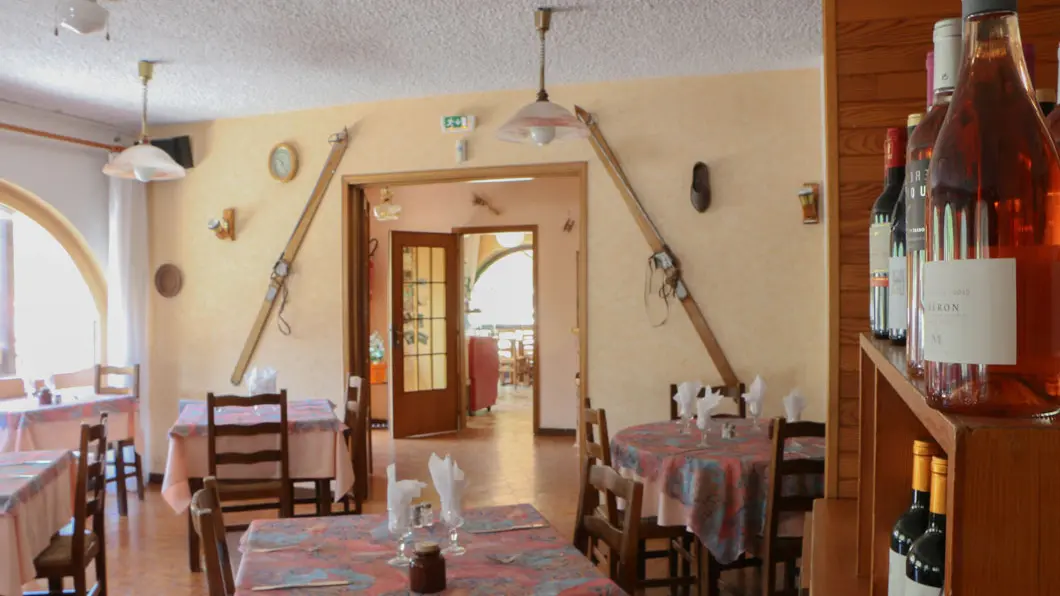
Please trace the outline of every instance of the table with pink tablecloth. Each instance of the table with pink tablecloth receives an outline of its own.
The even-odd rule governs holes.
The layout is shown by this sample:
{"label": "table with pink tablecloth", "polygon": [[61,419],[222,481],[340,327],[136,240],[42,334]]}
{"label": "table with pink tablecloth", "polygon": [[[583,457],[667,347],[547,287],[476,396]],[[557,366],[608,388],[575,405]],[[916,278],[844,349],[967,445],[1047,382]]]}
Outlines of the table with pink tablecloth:
{"label": "table with pink tablecloth", "polygon": [[[611,437],[612,465],[625,476],[640,480],[644,485],[642,515],[657,516],[660,525],[688,527],[720,563],[732,563],[743,553],[754,553],[759,546],[765,521],[773,446],[766,420],[756,430],[749,419],[715,420],[708,432],[707,447],[700,447],[701,432],[693,427],[690,434],[682,434],[680,421],[668,421],[629,427]],[[823,439],[804,438],[786,443],[785,454],[786,459],[823,459],[826,453]],[[787,477],[783,490],[784,494],[822,494],[824,479],[820,476]],[[781,535],[801,535],[802,518],[781,519]],[[737,429],[735,438],[723,439],[720,433],[722,422],[733,423]]]}
{"label": "table with pink tablecloth", "polygon": [[[366,596],[409,594],[408,569],[389,566],[386,561],[396,554],[396,540],[388,532],[386,514],[254,521],[243,538],[241,549],[244,553],[236,578],[236,596],[250,596],[253,587],[318,581],[346,581],[348,585],[274,591],[277,596],[311,593],[315,595],[360,594]],[[446,556],[447,589],[441,594],[496,596],[533,594],[555,596],[624,595],[623,591],[594,567],[571,543],[569,537],[559,535],[531,505],[523,504],[470,510],[465,513],[466,524],[460,534],[460,543],[468,550],[463,556]],[[413,541],[432,540],[445,544],[447,532],[439,523],[432,528],[415,530]],[[536,528],[503,530],[541,524]],[[282,548],[271,553],[261,550]]]}
{"label": "table with pink tablecloth", "polygon": [[70,450],[56,451],[28,451],[0,454],[0,594],[12,596],[22,594],[22,585],[35,579],[34,559],[49,545],[52,535],[70,521],[73,509],[73,485],[76,478],[76,459]]}
{"label": "table with pink tablecloth", "polygon": [[35,397],[0,400],[0,452],[67,449],[76,449],[79,444],[82,423],[98,424],[102,413],[108,414],[108,441],[137,440],[137,420],[139,413],[139,402],[137,396],[97,395],[89,391],[62,390],[63,403],[42,406]]}

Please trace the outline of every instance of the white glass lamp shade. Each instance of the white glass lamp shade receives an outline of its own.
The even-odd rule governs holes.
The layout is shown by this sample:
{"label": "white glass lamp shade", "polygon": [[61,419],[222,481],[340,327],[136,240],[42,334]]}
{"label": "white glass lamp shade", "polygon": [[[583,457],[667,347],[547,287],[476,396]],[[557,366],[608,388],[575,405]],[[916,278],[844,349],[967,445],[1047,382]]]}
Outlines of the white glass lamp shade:
{"label": "white glass lamp shade", "polygon": [[525,233],[520,231],[508,232],[499,233],[495,235],[497,243],[504,248],[513,248],[521,245],[524,241],[525,237]]}
{"label": "white glass lamp shade", "polygon": [[100,32],[106,28],[109,12],[94,0],[60,0],[57,7],[57,13],[63,27],[75,33],[82,35],[88,35]]}
{"label": "white glass lamp shade", "polygon": [[177,163],[164,151],[147,143],[135,145],[126,149],[103,168],[103,173],[110,176],[127,179],[135,179],[141,182],[164,181],[179,179],[184,177],[186,173],[185,169]]}
{"label": "white glass lamp shade", "polygon": [[373,208],[373,214],[378,221],[389,221],[398,220],[402,207],[386,200]]}
{"label": "white glass lamp shade", "polygon": [[546,100],[534,102],[525,106],[497,131],[497,139],[512,142],[531,142],[540,146],[548,144],[554,140],[562,140],[587,137],[589,132],[586,126],[579,121],[575,115],[561,106]]}

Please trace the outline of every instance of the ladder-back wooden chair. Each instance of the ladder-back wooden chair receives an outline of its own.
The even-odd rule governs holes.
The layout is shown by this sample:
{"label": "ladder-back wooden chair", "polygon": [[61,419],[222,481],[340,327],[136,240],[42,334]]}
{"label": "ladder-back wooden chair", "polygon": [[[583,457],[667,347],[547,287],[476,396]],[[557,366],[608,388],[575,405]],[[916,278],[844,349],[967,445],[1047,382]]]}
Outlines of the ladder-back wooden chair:
{"label": "ladder-back wooden chair", "polygon": [[[37,578],[48,580],[48,594],[63,594],[63,578],[72,576],[74,585],[73,596],[106,595],[106,556],[105,547],[104,508],[106,491],[105,469],[107,437],[106,428],[106,414],[102,415],[100,423],[95,425],[82,424],[74,499],[74,512],[73,523],[53,536],[49,545],[34,560]],[[87,583],[86,566],[95,562],[96,583],[90,591]]]}
{"label": "ladder-back wooden chair", "polygon": [[0,400],[16,399],[26,397],[26,390],[24,380],[20,378],[6,378],[0,380]]}
{"label": "ladder-back wooden chair", "polygon": [[[574,541],[575,547],[588,557],[593,557],[592,542],[599,541],[608,545],[610,576],[627,594],[635,594],[638,584],[637,575],[638,513],[642,505],[643,487],[638,481],[622,478],[613,468],[597,465],[583,467],[580,502],[578,508]],[[627,507],[621,515],[616,509],[609,508],[605,517],[598,514],[600,493],[604,493],[608,501],[623,499]]]}
{"label": "ladder-back wooden chair", "polygon": [[365,380],[356,376],[351,376],[347,393],[345,412],[347,431],[347,444],[352,460],[355,481],[351,493],[343,497],[344,511],[350,512],[350,501],[353,501],[353,513],[358,514],[362,513],[362,504],[367,499],[370,486],[370,475],[369,462],[371,456],[369,430],[369,407],[370,397],[368,392],[363,390]]}
{"label": "ladder-back wooden chair", "polygon": [[51,385],[58,390],[72,388],[92,388],[95,384],[95,379],[96,371],[94,367],[76,371],[53,374],[50,378]]}
{"label": "ladder-back wooden chair", "polygon": [[[135,478],[138,499],[143,502],[145,495],[141,456],[136,450],[134,437],[113,441],[109,447],[111,452],[108,463],[114,467],[114,475],[107,478],[107,483],[116,483],[119,515],[126,516],[128,511],[127,479]],[[140,384],[140,365],[122,366],[112,366],[96,365],[94,369],[94,390],[97,395],[132,396],[139,398]],[[126,381],[121,384],[112,384],[112,377],[123,377]],[[132,450],[127,459],[126,454],[127,449]]]}
{"label": "ladder-back wooden chair", "polygon": [[[746,404],[742,398],[742,394],[746,391],[745,384],[740,383],[736,385],[720,386],[711,386],[712,390],[721,392],[722,396],[732,399],[735,403],[737,408],[737,414],[716,414],[712,416],[715,419],[746,418]],[[678,384],[670,384],[670,420],[677,420],[680,418],[677,405],[673,398],[677,393]],[[706,387],[702,387],[695,397],[699,398],[704,397],[706,392]]]}
{"label": "ladder-back wooden chair", "polygon": [[[290,517],[293,513],[293,494],[289,469],[289,450],[288,403],[286,390],[281,390],[279,394],[261,394],[253,396],[218,396],[209,392],[207,396],[208,435],[208,465],[209,475],[215,477],[223,512],[230,512],[278,509],[280,517]],[[249,408],[277,406],[280,419],[276,422],[261,422],[253,424],[217,424],[216,419],[219,408]],[[222,451],[218,449],[218,439],[254,438],[263,436],[276,436],[278,447],[250,452]],[[275,475],[263,478],[231,477],[226,478],[218,473],[218,466],[250,466],[259,464],[274,464],[279,471]],[[246,530],[247,524],[227,526],[228,530]],[[231,501],[256,501],[248,504],[225,505]]]}
{"label": "ladder-back wooden chair", "polygon": [[208,476],[203,482],[204,487],[193,495],[190,508],[194,528],[203,546],[208,585],[208,596],[231,596],[235,594],[235,583],[226,538],[226,533],[216,479]]}

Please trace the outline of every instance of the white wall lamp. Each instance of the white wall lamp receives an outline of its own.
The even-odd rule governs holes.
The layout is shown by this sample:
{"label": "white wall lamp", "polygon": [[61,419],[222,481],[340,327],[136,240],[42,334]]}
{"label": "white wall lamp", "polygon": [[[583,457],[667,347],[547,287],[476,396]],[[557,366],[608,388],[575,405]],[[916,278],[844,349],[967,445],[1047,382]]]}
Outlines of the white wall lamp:
{"label": "white wall lamp", "polygon": [[141,182],[165,181],[183,178],[186,173],[185,169],[175,161],[163,150],[150,144],[147,126],[147,98],[148,84],[153,75],[153,63],[149,61],[140,61],[138,66],[142,89],[141,135],[136,144],[127,148],[103,167],[103,173],[109,176],[127,179],[135,179]]}

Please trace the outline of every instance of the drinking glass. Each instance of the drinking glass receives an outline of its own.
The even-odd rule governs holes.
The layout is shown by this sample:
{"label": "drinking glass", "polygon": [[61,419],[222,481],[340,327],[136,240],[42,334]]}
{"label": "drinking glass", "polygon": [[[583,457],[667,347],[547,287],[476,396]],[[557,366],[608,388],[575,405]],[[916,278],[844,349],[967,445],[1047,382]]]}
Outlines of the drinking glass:
{"label": "drinking glass", "polygon": [[691,424],[692,418],[690,412],[682,412],[680,416],[682,423],[681,434],[686,435],[691,435]]}
{"label": "drinking glass", "polygon": [[406,567],[410,564],[411,560],[406,554],[407,543],[410,538],[412,533],[411,522],[411,509],[407,508],[403,511],[388,510],[388,529],[391,535],[398,539],[397,555],[388,561],[389,565],[397,567]]}
{"label": "drinking glass", "polygon": [[748,401],[748,410],[752,417],[753,421],[752,429],[755,431],[760,431],[761,429],[759,422],[759,418],[761,414],[761,403],[756,401]]}
{"label": "drinking glass", "polygon": [[459,509],[451,506],[448,510],[443,513],[443,519],[449,531],[449,545],[441,552],[446,555],[457,556],[463,555],[467,550],[458,544],[458,530],[464,524],[464,520]]}
{"label": "drinking glass", "polygon": [[711,420],[709,416],[705,417],[701,416],[697,418],[697,426],[700,430],[700,440],[699,447],[708,448],[708,435],[710,428],[710,422]]}

